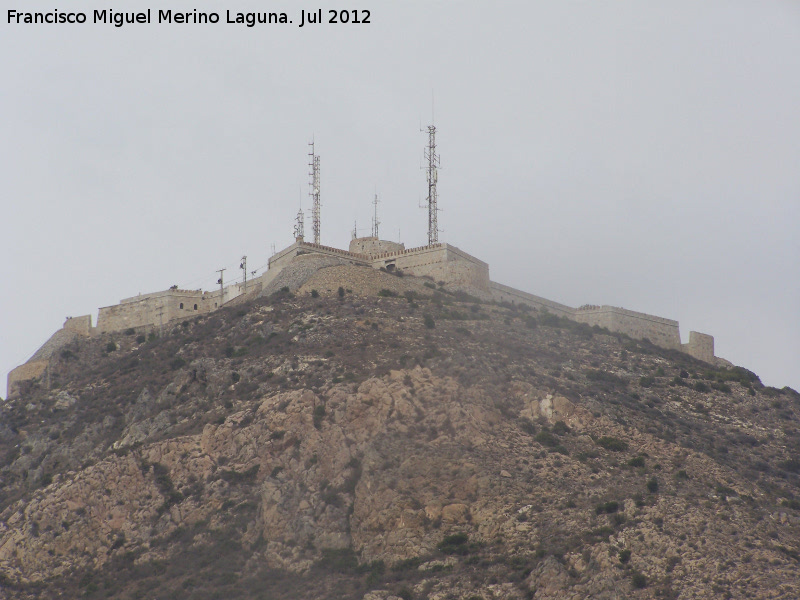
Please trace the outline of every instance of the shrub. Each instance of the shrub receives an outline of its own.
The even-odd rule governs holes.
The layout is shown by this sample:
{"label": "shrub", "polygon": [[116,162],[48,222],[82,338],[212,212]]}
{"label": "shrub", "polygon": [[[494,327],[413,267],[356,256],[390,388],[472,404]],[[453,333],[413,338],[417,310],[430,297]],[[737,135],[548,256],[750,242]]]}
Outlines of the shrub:
{"label": "shrub", "polygon": [[701,381],[697,381],[694,386],[695,390],[702,393],[706,393],[711,391],[711,389],[708,385]]}
{"label": "shrub", "polygon": [[425,327],[429,329],[431,329],[435,328],[435,321],[432,315],[426,313],[423,317]]}
{"label": "shrub", "polygon": [[596,440],[596,444],[607,450],[617,452],[628,451],[628,446],[627,442],[611,436],[604,436]]}
{"label": "shrub", "polygon": [[560,436],[570,432],[571,431],[564,421],[560,420],[554,424],[552,429],[553,433]]}
{"label": "shrub", "polygon": [[538,443],[544,446],[549,447],[554,447],[558,446],[560,442],[557,437],[550,432],[545,430],[543,430],[536,435],[534,439]]}
{"label": "shrub", "polygon": [[631,550],[627,549],[625,549],[619,552],[619,559],[620,563],[625,564],[629,562],[631,555]]}
{"label": "shrub", "polygon": [[397,297],[398,295],[397,293],[391,290],[387,289],[383,288],[385,289],[382,289],[378,292],[378,296],[383,297]]}
{"label": "shrub", "polygon": [[143,334],[141,334],[136,337],[136,343],[141,344],[145,342],[146,340],[146,336]]}
{"label": "shrub", "polygon": [[651,493],[657,493],[658,491],[659,485],[656,477],[652,477],[646,484],[647,490]]}
{"label": "shrub", "polygon": [[596,381],[609,383],[614,385],[627,386],[627,381],[624,379],[612,373],[600,370],[587,370],[586,375],[587,379],[591,381]]}
{"label": "shrub", "polygon": [[105,349],[108,354],[117,350],[117,346],[115,342],[111,341],[106,345]]}
{"label": "shrub", "polygon": [[338,289],[337,293],[340,298],[343,298],[345,294],[345,291],[343,287],[341,285]]}
{"label": "shrub", "polygon": [[321,428],[322,421],[326,414],[326,410],[324,406],[320,404],[315,407],[313,414],[313,423],[316,430]]}
{"label": "shrub", "polygon": [[438,545],[438,549],[445,554],[451,554],[465,555],[469,553],[468,542],[468,537],[466,533],[456,533],[445,537]]}
{"label": "shrub", "polygon": [[655,378],[651,376],[642,376],[639,381],[639,385],[642,387],[647,388],[651,387],[655,382]]}
{"label": "shrub", "polygon": [[172,370],[177,370],[185,366],[186,362],[183,358],[179,357],[176,357],[170,361],[169,365]]}
{"label": "shrub", "polygon": [[319,297],[319,293],[316,289],[312,289],[311,292],[311,297],[313,298],[317,298]]}
{"label": "shrub", "polygon": [[397,596],[403,600],[414,600],[413,592],[409,588],[404,586],[397,592]]}
{"label": "shrub", "polygon": [[646,588],[648,583],[646,576],[641,573],[637,572],[633,572],[631,578],[634,589],[642,589]]}
{"label": "shrub", "polygon": [[645,458],[641,456],[637,456],[629,460],[627,464],[632,467],[645,467]]}
{"label": "shrub", "polygon": [[129,328],[124,331],[124,333],[125,335],[130,336],[135,334],[135,330],[133,328]]}
{"label": "shrub", "polygon": [[610,501],[603,503],[596,506],[596,514],[611,514],[615,513],[619,510],[620,506],[618,502],[614,501]]}

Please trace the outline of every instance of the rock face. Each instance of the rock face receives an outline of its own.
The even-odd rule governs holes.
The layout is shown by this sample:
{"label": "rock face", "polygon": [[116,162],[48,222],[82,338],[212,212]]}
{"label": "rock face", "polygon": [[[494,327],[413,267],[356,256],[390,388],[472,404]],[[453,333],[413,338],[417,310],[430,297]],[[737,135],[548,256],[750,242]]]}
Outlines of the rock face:
{"label": "rock face", "polygon": [[554,319],[538,320],[535,311],[481,303],[433,289],[419,281],[370,271],[367,292],[340,297],[330,279],[340,267],[331,267],[292,296],[284,293],[186,322],[143,344],[126,335],[76,342],[49,366],[51,388],[34,387],[0,412],[0,584],[8,598],[64,597],[287,598],[427,599],[472,598],[800,598],[800,537],[798,393],[764,387],[749,371],[717,369],[688,356]]}

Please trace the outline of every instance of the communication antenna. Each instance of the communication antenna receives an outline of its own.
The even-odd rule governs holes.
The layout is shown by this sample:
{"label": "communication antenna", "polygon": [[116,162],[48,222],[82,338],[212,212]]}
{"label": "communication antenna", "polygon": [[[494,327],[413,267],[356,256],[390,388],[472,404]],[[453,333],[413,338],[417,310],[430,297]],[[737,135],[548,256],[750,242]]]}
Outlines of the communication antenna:
{"label": "communication antenna", "polygon": [[358,236],[357,225],[357,221],[354,221],[354,227],[352,231],[352,239],[356,239]]}
{"label": "communication antenna", "polygon": [[220,286],[220,295],[219,306],[221,307],[223,303],[224,293],[223,273],[226,269],[224,268],[216,271],[220,273],[220,276],[217,282]]}
{"label": "communication antenna", "polygon": [[302,209],[300,209],[297,214],[295,227],[294,228],[294,234],[296,241],[303,241],[304,235],[304,215]]}
{"label": "communication antenna", "polygon": [[276,253],[276,245],[277,244],[273,243],[271,245],[271,254],[273,257]]}
{"label": "communication antenna", "polygon": [[315,244],[320,244],[320,158],[315,152],[314,141],[312,138],[312,142],[308,144],[311,148],[309,155],[310,159],[309,166],[311,170],[309,174],[310,182],[310,190],[309,194],[312,198],[312,227]]}
{"label": "communication antenna", "polygon": [[247,288],[247,256],[245,255],[241,259],[242,261],[239,268],[243,270],[243,277],[244,291],[246,294]]}
{"label": "communication antenna", "polygon": [[373,200],[374,210],[374,214],[372,222],[372,237],[379,238],[379,226],[380,222],[378,219],[377,207],[379,200],[376,192]]}
{"label": "communication antenna", "polygon": [[428,194],[426,201],[426,206],[428,209],[428,244],[432,245],[438,242],[438,219],[437,215],[438,211],[437,203],[438,197],[437,191],[438,173],[438,169],[440,165],[440,158],[436,151],[436,143],[435,139],[436,129],[435,125],[430,125],[427,127],[428,135],[428,144],[425,150],[425,157],[427,164],[426,170],[427,172]]}

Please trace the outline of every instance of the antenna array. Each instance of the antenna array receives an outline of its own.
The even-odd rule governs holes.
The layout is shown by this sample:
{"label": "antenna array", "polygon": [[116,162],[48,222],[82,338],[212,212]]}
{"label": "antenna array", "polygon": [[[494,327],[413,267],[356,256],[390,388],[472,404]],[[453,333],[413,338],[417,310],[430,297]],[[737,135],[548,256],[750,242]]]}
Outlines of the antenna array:
{"label": "antenna array", "polygon": [[304,215],[302,209],[300,209],[297,214],[295,227],[294,228],[294,234],[296,240],[302,240],[304,237]]}
{"label": "antenna array", "polygon": [[433,124],[427,127],[428,133],[428,145],[425,151],[425,158],[427,162],[427,170],[428,196],[426,200],[428,211],[428,244],[431,245],[438,242],[438,221],[437,214],[438,210],[437,203],[438,197],[437,192],[438,170],[440,163],[440,158],[436,151],[436,143],[435,138],[436,128]]}
{"label": "antenna array", "polygon": [[372,237],[379,238],[379,228],[380,222],[378,219],[377,207],[379,202],[377,192],[374,197],[373,203],[374,207],[374,213],[372,221]]}
{"label": "antenna array", "polygon": [[314,243],[320,244],[320,157],[315,154],[314,141],[309,144],[311,151],[309,154],[310,159],[309,166],[311,170],[309,174],[310,180],[310,190],[309,194],[312,198],[312,227],[314,238]]}

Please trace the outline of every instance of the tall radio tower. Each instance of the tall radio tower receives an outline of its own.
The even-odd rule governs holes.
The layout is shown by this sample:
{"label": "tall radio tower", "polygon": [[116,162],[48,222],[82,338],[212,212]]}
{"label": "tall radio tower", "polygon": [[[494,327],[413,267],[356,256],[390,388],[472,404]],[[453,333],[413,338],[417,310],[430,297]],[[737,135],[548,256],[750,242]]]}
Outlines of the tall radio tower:
{"label": "tall radio tower", "polygon": [[312,142],[308,144],[311,148],[309,166],[311,170],[309,174],[310,180],[310,190],[309,194],[312,198],[312,227],[315,244],[320,244],[320,157],[315,154],[314,142],[312,138]]}
{"label": "tall radio tower", "polygon": [[377,207],[379,202],[377,192],[374,197],[373,203],[374,207],[374,213],[372,221],[372,237],[377,239],[379,236],[379,226],[380,222],[378,219]]}
{"label": "tall radio tower", "polygon": [[425,151],[425,158],[427,162],[427,170],[428,196],[426,200],[428,211],[428,244],[432,245],[438,242],[437,193],[438,170],[440,162],[440,158],[436,151],[436,143],[435,139],[436,127],[432,125],[427,126],[428,134],[428,145]]}

